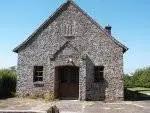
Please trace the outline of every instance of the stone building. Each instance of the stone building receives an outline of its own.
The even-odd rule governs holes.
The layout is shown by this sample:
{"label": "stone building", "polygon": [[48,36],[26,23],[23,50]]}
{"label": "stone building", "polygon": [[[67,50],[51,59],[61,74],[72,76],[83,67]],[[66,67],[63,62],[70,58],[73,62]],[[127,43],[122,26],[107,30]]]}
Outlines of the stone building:
{"label": "stone building", "polygon": [[128,49],[128,48],[115,39],[111,34],[111,26],[107,25],[104,29],[96,22],[84,11],[80,8],[77,4],[70,0],[61,5],[52,16],[50,16],[30,37],[12,51],[18,53],[18,70],[17,93],[20,95],[29,94],[35,92],[39,92],[43,93],[50,92],[55,95],[56,98],[65,99],[94,100],[101,100],[110,101],[123,100],[124,95],[123,88],[123,55]]}

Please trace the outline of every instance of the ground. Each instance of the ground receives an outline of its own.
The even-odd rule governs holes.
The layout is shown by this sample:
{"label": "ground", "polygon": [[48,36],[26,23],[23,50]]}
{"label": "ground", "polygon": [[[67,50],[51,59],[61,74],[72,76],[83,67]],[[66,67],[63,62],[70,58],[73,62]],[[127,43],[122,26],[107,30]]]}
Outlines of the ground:
{"label": "ground", "polygon": [[52,102],[45,101],[40,99],[36,99],[20,98],[9,98],[11,99],[0,100],[0,110],[31,110],[42,111],[47,110],[50,106],[55,105],[60,109],[60,113],[149,113],[150,109],[150,100],[144,101],[126,101],[111,103],[106,103],[99,101],[86,101],[68,100],[63,100],[59,101],[59,100]]}
{"label": "ground", "polygon": [[[52,106],[56,105],[60,111],[60,113],[150,113],[150,88],[128,88],[129,92],[127,93],[132,93],[126,96],[131,96],[131,98],[128,98],[127,101],[124,101],[112,103],[107,103],[100,101],[87,101],[69,100],[57,100],[52,102],[41,100],[43,99],[38,99],[20,98],[15,98],[1,99],[0,102],[0,111],[3,110],[28,110],[40,112],[38,111],[44,111],[48,109]],[[135,101],[130,101],[133,100]]]}
{"label": "ground", "polygon": [[142,102],[144,101],[135,102],[127,101],[115,103],[105,103],[96,101],[88,102],[83,102],[75,101],[77,102],[69,101],[59,101],[61,102],[57,103],[58,108],[60,109],[61,113],[149,113],[150,109],[149,107],[150,105],[150,101],[146,101]]}
{"label": "ground", "polygon": [[41,99],[36,99],[22,98],[10,98],[6,99],[1,99],[0,102],[0,110],[45,110],[49,109],[46,107],[49,106],[53,103],[49,102],[47,102]]}

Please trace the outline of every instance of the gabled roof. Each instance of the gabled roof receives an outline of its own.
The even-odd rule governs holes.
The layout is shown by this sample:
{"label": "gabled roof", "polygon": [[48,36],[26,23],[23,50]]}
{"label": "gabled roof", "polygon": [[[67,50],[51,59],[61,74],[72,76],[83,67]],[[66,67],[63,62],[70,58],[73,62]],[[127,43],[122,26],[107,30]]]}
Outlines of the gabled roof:
{"label": "gabled roof", "polygon": [[109,37],[118,45],[123,48],[124,53],[125,52],[129,49],[124,45],[122,44],[112,36],[107,33],[104,29],[103,27],[102,27],[95,21],[83,10],[74,2],[71,0],[67,0],[67,2],[66,2],[59,7],[44,23],[40,26],[39,27],[39,28],[34,31],[24,42],[15,48],[13,49],[13,53],[14,52],[18,53],[18,51],[27,46],[28,43],[35,38],[36,34],[37,35],[42,31],[51,23],[65,10],[66,10],[69,5],[71,4],[73,5],[81,11],[88,19],[100,29],[104,32],[105,35]]}

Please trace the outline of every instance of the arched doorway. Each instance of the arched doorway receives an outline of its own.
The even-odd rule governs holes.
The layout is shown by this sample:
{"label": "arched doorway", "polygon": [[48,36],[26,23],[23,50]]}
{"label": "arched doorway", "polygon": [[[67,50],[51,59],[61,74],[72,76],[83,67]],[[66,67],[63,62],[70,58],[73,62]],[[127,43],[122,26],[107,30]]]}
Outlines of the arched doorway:
{"label": "arched doorway", "polygon": [[55,70],[56,75],[58,80],[57,94],[60,99],[78,99],[79,95],[79,67],[73,66],[58,66],[60,67],[56,67]]}

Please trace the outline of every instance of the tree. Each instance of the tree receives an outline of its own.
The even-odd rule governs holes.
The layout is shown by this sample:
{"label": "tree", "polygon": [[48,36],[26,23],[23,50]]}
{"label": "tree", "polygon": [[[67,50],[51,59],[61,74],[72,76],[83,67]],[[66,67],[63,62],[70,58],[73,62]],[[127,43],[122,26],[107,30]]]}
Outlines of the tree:
{"label": "tree", "polygon": [[134,73],[132,73],[132,76],[127,75],[129,74],[124,75],[124,81],[125,87],[150,87],[150,67],[148,67],[144,68],[136,69]]}

